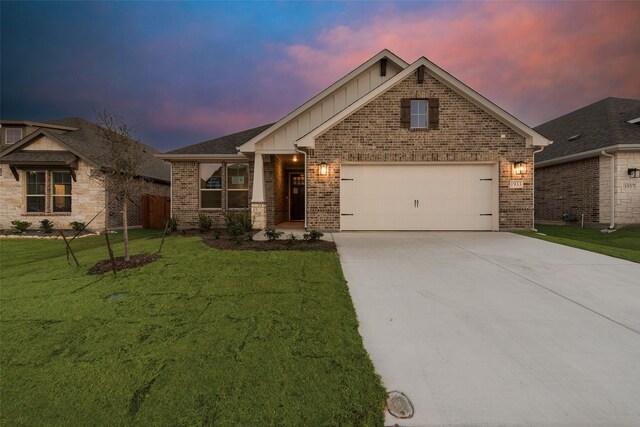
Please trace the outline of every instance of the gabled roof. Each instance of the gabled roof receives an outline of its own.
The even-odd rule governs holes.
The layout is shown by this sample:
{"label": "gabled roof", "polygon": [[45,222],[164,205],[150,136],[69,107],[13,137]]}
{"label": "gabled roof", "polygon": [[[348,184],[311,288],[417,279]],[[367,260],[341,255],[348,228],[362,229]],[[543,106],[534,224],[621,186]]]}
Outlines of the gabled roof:
{"label": "gabled roof", "polygon": [[278,121],[268,128],[240,146],[238,150],[242,152],[254,152],[255,143],[288,123],[295,118],[301,113],[317,103],[355,77],[382,59],[386,58],[394,63],[401,68],[406,68],[409,64],[387,49],[385,49],[380,52],[340,79],[296,109]]}
{"label": "gabled roof", "polygon": [[273,123],[231,134],[209,140],[170,151],[166,153],[158,155],[157,157],[169,159],[175,157],[175,155],[192,155],[223,154],[233,155],[238,154],[237,147],[245,143],[274,124]]}
{"label": "gabled roof", "polygon": [[[100,166],[101,159],[106,153],[109,142],[102,136],[102,129],[97,125],[80,118],[67,118],[46,122],[47,124],[74,129],[64,133],[56,133],[44,128],[38,129],[10,147],[0,155],[0,161],[4,161],[10,154],[18,151],[35,139],[41,136],[45,136],[65,146],[70,152],[96,166]],[[165,182],[170,182],[170,169],[168,165],[154,156],[158,151],[151,147],[134,140],[143,153],[143,162],[139,175]]]}
{"label": "gabled roof", "polygon": [[301,147],[314,147],[315,139],[344,119],[366,105],[416,71],[418,67],[424,66],[431,75],[479,107],[483,109],[525,138],[528,146],[546,146],[553,143],[512,115],[472,89],[424,57],[421,57],[402,71],[378,87],[299,139],[297,145]]}
{"label": "gabled roof", "polygon": [[640,144],[640,124],[632,124],[627,121],[640,117],[640,99],[629,99],[609,97],[537,126],[535,130],[547,137],[554,140],[554,144],[535,156],[536,163],[546,162],[567,157],[569,160],[582,153],[590,153],[595,156],[603,149],[614,146]]}
{"label": "gabled roof", "polygon": [[1,125],[7,125],[11,126],[20,125],[35,127],[42,127],[54,129],[65,130],[75,130],[75,128],[67,126],[59,125],[54,124],[45,122],[39,122],[24,120],[0,120]]}

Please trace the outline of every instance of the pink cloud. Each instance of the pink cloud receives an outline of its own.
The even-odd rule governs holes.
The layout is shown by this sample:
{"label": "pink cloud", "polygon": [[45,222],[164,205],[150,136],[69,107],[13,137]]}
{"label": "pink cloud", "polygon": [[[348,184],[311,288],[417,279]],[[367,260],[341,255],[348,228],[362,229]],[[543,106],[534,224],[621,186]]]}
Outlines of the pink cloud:
{"label": "pink cloud", "polygon": [[284,46],[287,60],[277,66],[280,70],[300,80],[311,89],[319,91],[382,49],[388,48],[409,62],[425,56],[489,98],[527,122],[534,125],[606,96],[640,97],[640,80],[637,75],[640,65],[640,32],[636,29],[640,18],[640,5],[632,2],[618,3],[605,2],[577,3],[515,3],[489,2],[448,5],[411,12],[387,11],[384,15],[374,16],[358,26],[339,25],[322,31],[312,43]]}

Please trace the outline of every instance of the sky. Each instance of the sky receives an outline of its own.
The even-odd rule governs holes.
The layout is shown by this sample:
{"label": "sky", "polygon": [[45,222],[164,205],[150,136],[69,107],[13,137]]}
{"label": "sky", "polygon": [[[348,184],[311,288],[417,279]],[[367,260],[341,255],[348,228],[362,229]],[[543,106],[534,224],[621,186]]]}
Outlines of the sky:
{"label": "sky", "polygon": [[107,109],[121,115],[143,142],[165,151],[278,120],[386,47],[410,63],[423,55],[532,127],[608,96],[640,99],[640,2],[196,2],[0,2],[0,115],[1,119],[46,120],[75,116],[94,121],[96,111]]}

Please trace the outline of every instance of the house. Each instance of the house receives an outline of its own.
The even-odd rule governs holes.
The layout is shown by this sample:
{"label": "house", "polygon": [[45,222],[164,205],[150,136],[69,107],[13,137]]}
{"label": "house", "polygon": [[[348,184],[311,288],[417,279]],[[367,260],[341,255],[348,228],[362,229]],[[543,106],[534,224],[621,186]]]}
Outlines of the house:
{"label": "house", "polygon": [[[99,170],[108,143],[97,125],[79,118],[69,118],[46,122],[0,120],[1,149],[0,156],[0,229],[10,229],[12,220],[23,220],[31,222],[35,225],[44,218],[52,220],[57,228],[68,228],[71,221],[88,222],[93,220],[87,229],[100,230],[116,228],[122,225],[121,203],[108,193],[102,180],[96,178],[95,170]],[[137,142],[143,152],[144,160],[140,173],[145,181],[145,193],[169,196],[170,174],[169,166],[155,157],[157,150]],[[140,196],[134,199],[128,214],[129,226],[140,226],[142,222]]]}
{"label": "house", "polygon": [[536,221],[550,221],[574,220],[594,224],[608,224],[612,229],[617,224],[640,224],[640,99],[606,98],[543,124],[535,128],[537,132],[554,141],[553,145],[546,148],[535,156],[535,201]]}
{"label": "house", "polygon": [[181,148],[157,156],[171,162],[172,196],[171,210],[181,227],[196,227],[199,213],[207,215],[218,225],[222,225],[225,211],[250,208],[254,228],[270,227],[292,220],[309,229],[330,230],[490,230],[529,229],[533,227],[533,152],[551,142],[525,124],[488,100],[424,57],[409,64],[388,50],[384,50],[275,123]]}

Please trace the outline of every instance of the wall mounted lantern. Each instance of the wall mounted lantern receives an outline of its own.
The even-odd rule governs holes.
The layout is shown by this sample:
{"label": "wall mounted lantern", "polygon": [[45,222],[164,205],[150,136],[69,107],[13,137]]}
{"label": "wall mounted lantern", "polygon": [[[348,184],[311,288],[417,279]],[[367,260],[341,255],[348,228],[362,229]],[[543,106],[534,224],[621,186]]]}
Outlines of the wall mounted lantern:
{"label": "wall mounted lantern", "polygon": [[526,173],[526,163],[523,161],[516,161],[514,162],[513,163],[513,171],[515,175],[521,175],[525,173]]}
{"label": "wall mounted lantern", "polygon": [[319,166],[319,174],[322,176],[327,176],[328,174],[328,166],[326,162],[321,162]]}
{"label": "wall mounted lantern", "polygon": [[640,169],[638,168],[629,168],[628,171],[628,175],[632,178],[640,178]]}

